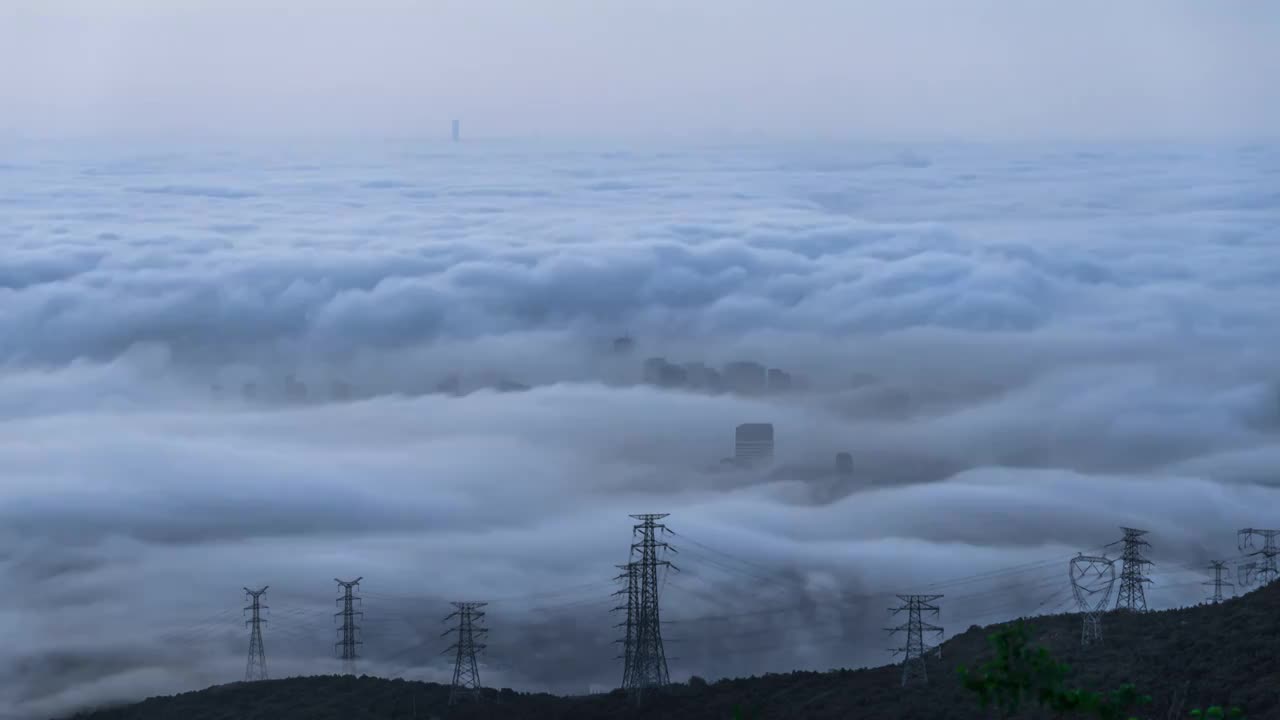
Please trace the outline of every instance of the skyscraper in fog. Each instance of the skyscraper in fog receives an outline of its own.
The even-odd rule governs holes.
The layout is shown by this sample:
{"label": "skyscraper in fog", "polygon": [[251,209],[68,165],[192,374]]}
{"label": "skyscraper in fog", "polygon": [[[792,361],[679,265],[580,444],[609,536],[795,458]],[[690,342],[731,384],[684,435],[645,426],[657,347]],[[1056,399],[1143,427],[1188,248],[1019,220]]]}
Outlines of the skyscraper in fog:
{"label": "skyscraper in fog", "polygon": [[792,376],[788,373],[778,368],[770,368],[767,372],[767,382],[768,390],[773,393],[784,393],[790,391],[793,386]]}
{"label": "skyscraper in fog", "polygon": [[838,476],[845,477],[852,476],[854,471],[852,455],[848,452],[840,452],[836,454],[835,461],[836,472]]}
{"label": "skyscraper in fog", "polygon": [[460,122],[457,118],[452,121],[452,140],[457,143],[460,139]]}
{"label": "skyscraper in fog", "polygon": [[663,357],[653,357],[646,360],[643,365],[644,382],[651,384],[669,388],[677,388],[686,386],[688,378],[687,370],[683,367],[666,361]]}
{"label": "skyscraper in fog", "polygon": [[774,426],[770,423],[747,423],[737,426],[735,434],[735,460],[739,465],[750,466],[763,466],[771,464],[774,456]]}
{"label": "skyscraper in fog", "polygon": [[731,392],[752,395],[763,394],[767,388],[767,371],[764,365],[750,361],[734,361],[725,365],[722,375],[725,388]]}

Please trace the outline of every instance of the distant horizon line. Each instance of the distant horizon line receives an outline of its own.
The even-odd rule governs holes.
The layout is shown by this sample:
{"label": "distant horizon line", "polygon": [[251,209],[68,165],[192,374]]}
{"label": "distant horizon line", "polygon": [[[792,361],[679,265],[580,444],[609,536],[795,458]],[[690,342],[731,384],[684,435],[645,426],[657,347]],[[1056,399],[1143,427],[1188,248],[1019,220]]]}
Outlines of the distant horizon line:
{"label": "distant horizon line", "polygon": [[487,133],[467,134],[464,120],[458,140],[451,136],[451,123],[443,125],[441,132],[384,132],[372,133],[355,131],[295,132],[257,131],[236,132],[123,130],[48,132],[0,128],[0,143],[125,142],[133,144],[200,143],[218,144],[229,143],[253,144],[266,142],[304,145],[318,143],[364,144],[399,143],[456,145],[567,144],[614,145],[636,143],[681,146],[789,145],[913,145],[1041,146],[1052,145],[1117,146],[1197,145],[1202,146],[1246,146],[1280,144],[1280,130],[1270,134],[1202,134],[1102,135],[1008,134],[1004,135],[954,134],[799,133],[731,131],[719,132],[586,134],[558,133],[519,134]]}

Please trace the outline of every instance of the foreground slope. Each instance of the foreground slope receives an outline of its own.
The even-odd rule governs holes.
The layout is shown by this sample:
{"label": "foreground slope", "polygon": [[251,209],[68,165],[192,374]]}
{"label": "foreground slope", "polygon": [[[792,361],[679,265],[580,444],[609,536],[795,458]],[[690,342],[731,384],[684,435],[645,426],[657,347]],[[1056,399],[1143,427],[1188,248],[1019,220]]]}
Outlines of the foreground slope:
{"label": "foreground slope", "polygon": [[[447,686],[364,677],[311,677],[229,685],[78,715],[79,720],[348,720],[406,718],[515,718],[572,720],[594,718],[729,718],[738,706],[761,718],[975,720],[987,717],[958,682],[956,666],[980,664],[991,656],[987,637],[994,628],[972,628],[944,643],[941,660],[930,661],[930,685],[906,690],[900,687],[900,667],[778,674],[704,684],[697,681],[676,686],[637,709],[620,693],[578,698],[491,691],[486,705],[446,708]],[[1080,620],[1075,614],[1043,617],[1027,621],[1034,642],[1046,647],[1072,667],[1072,682],[1081,687],[1103,691],[1128,680],[1155,700],[1140,716],[1164,719],[1175,709],[1182,718],[1190,708],[1217,703],[1243,706],[1251,719],[1280,718],[1280,582],[1217,606],[1202,606],[1141,614],[1111,614],[1104,619],[1105,642],[1087,650],[1079,646]]]}

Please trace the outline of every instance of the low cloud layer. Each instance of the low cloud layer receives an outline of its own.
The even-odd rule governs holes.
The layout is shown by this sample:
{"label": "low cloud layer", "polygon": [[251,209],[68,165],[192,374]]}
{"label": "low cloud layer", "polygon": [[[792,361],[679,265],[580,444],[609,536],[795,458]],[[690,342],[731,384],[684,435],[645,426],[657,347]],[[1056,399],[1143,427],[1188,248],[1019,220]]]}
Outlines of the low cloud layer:
{"label": "low cloud layer", "polygon": [[[1,600],[0,704],[23,718],[234,680],[243,674],[242,586],[271,585],[266,643],[273,675],[333,672],[335,578],[364,577],[364,671],[445,679],[440,622],[451,600],[492,600],[485,684],[576,693],[617,684],[614,578],[631,542],[630,513],[668,512],[676,564],[662,595],[676,679],[884,663],[886,610],[899,592],[940,591],[947,633],[1025,613],[1070,609],[1066,562],[1078,551],[1114,552],[1121,525],[1149,528],[1156,563],[1153,607],[1201,602],[1204,564],[1237,555],[1236,528],[1274,525],[1280,408],[1274,322],[1280,155],[1270,147],[994,148],[961,146],[598,150],[466,145],[447,148],[208,149],[26,148],[0,168],[0,468],[0,577],[12,591]],[[640,386],[642,360],[655,354],[680,362],[752,359],[807,379],[805,389],[761,397]],[[778,472],[722,472],[737,423],[775,423]],[[854,456],[852,481],[834,473],[838,451]],[[631,355],[613,353],[614,337],[635,338]],[[489,389],[502,379],[530,387],[521,393]],[[462,393],[433,392],[455,376]]]}

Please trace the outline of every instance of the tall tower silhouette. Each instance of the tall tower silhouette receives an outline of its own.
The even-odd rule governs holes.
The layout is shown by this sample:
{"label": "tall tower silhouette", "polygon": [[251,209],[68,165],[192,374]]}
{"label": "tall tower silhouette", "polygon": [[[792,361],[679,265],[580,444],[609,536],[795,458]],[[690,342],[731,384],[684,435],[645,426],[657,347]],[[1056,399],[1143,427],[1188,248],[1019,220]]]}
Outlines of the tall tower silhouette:
{"label": "tall tower silhouette", "polygon": [[1224,574],[1227,570],[1225,561],[1211,561],[1209,569],[1214,572],[1214,580],[1202,584],[1213,586],[1213,593],[1211,601],[1214,605],[1222,602],[1224,598],[1223,591],[1223,587],[1226,586],[1234,588],[1234,584],[1224,578]]}
{"label": "tall tower silhouette", "polygon": [[1069,562],[1069,575],[1073,593],[1081,612],[1082,622],[1082,645],[1086,646],[1102,639],[1101,617],[1109,601],[1110,594],[1116,581],[1116,573],[1113,560],[1105,557],[1080,555]]}
{"label": "tall tower silhouette", "polygon": [[614,611],[626,611],[625,620],[616,626],[624,629],[624,637],[616,642],[623,643],[623,654],[618,658],[624,660],[622,688],[631,688],[635,664],[636,632],[640,604],[639,599],[639,563],[630,562],[626,564],[618,566],[623,572],[614,579],[624,581],[624,587],[613,594],[626,596],[625,604],[613,608]]}
{"label": "tall tower silhouette", "polygon": [[244,587],[249,605],[243,609],[251,612],[251,619],[245,622],[250,628],[250,639],[245,678],[246,682],[258,681],[268,679],[266,660],[261,628],[261,623],[266,621],[261,619],[261,611],[269,607],[261,604],[261,598],[269,587],[265,586],[257,591]]}
{"label": "tall tower silhouette", "polygon": [[1146,568],[1152,564],[1143,554],[1143,549],[1151,546],[1143,537],[1148,531],[1130,528],[1121,528],[1124,533],[1120,585],[1115,608],[1136,611],[1146,611],[1145,584],[1152,582],[1146,575]]}
{"label": "tall tower silhouette", "polygon": [[625,686],[638,701],[645,690],[669,685],[669,674],[661,632],[659,600],[659,569],[679,570],[668,561],[659,557],[659,551],[675,551],[665,542],[659,540],[658,535],[667,533],[667,528],[658,522],[668,514],[642,514],[630,516],[641,521],[633,527],[633,537],[637,538],[631,547],[634,566],[634,583],[638,586],[634,594],[633,609],[627,613],[633,619],[634,641],[631,655],[632,661]]}
{"label": "tall tower silhouette", "polygon": [[342,627],[337,630],[341,639],[335,644],[339,658],[343,661],[343,675],[355,675],[359,647],[362,643],[358,638],[359,627],[356,623],[357,619],[362,618],[363,613],[354,609],[361,599],[353,593],[358,590],[362,576],[352,581],[335,580],[343,591],[343,596],[336,600],[343,609],[335,615],[335,619],[342,617]]}
{"label": "tall tower silhouette", "polygon": [[487,631],[479,625],[486,614],[479,610],[487,604],[482,602],[454,602],[455,611],[445,618],[445,622],[455,617],[459,620],[457,626],[447,631],[442,635],[457,634],[456,641],[445,652],[455,652],[455,666],[449,700],[450,706],[462,699],[467,698],[477,701],[482,699],[477,657],[478,651],[483,650],[485,645],[479,642]]}
{"label": "tall tower silhouette", "polygon": [[1261,537],[1263,541],[1263,547],[1249,555],[1260,557],[1249,567],[1249,576],[1246,580],[1246,584],[1251,584],[1254,579],[1258,580],[1260,585],[1265,585],[1275,580],[1280,574],[1280,570],[1277,566],[1277,558],[1280,554],[1276,540],[1280,534],[1280,530],[1270,529],[1246,528],[1238,531],[1238,548],[1242,550],[1254,548],[1254,537]]}
{"label": "tall tower silhouette", "polygon": [[896,627],[885,629],[892,635],[902,632],[906,633],[905,647],[894,649],[893,652],[904,655],[902,686],[906,687],[916,682],[928,683],[927,667],[925,663],[926,655],[932,650],[940,650],[940,646],[929,646],[924,639],[924,633],[929,632],[941,636],[944,628],[924,622],[924,613],[929,613],[936,617],[939,613],[939,608],[934,603],[944,595],[897,595],[904,605],[889,610],[895,615],[906,611],[908,617],[907,622]]}

